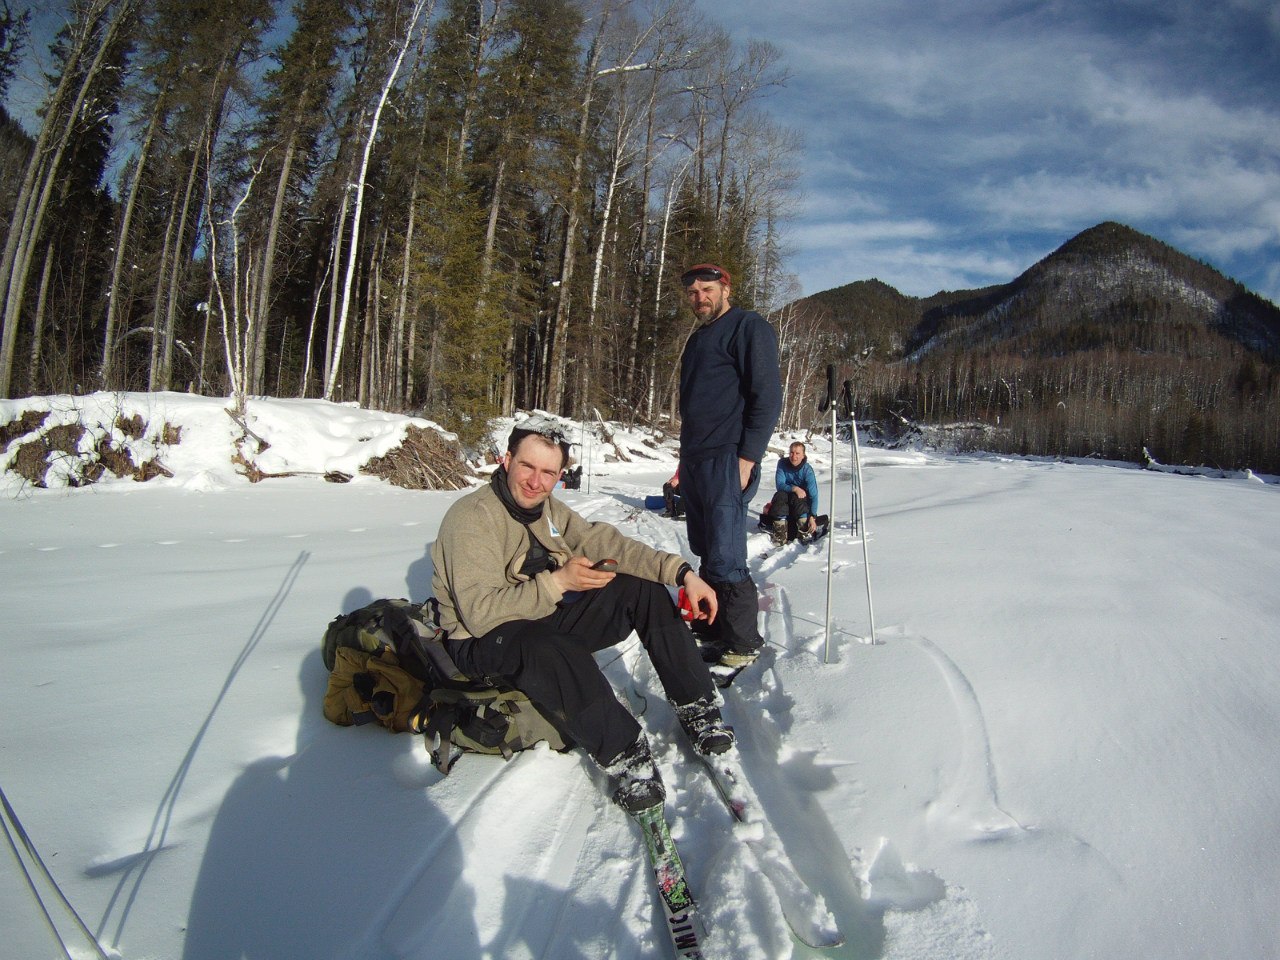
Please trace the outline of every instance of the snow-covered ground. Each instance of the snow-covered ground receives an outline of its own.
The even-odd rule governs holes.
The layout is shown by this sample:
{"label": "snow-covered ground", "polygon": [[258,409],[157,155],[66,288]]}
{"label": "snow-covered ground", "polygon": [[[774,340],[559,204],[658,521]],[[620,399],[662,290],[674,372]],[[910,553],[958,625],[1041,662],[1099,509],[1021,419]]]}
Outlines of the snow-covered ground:
{"label": "snow-covered ground", "polygon": [[[838,450],[829,663],[824,662],[827,545],[770,550],[763,533],[750,538],[771,657],[726,692],[748,776],[798,872],[825,898],[847,942],[820,955],[793,942],[754,858],[689,757],[635,639],[599,658],[653,737],[671,792],[669,815],[709,923],[709,956],[741,958],[1234,958],[1280,957],[1280,594],[1280,484],[1180,476],[1110,466],[862,450],[877,645],[871,644],[862,542],[850,527],[849,447]],[[0,786],[62,889],[110,954],[133,960],[260,958],[642,958],[669,956],[635,826],[607,799],[583,756],[536,749],[509,761],[469,756],[441,779],[417,737],[328,725],[319,710],[326,679],[318,644],[327,620],[376,596],[425,597],[431,581],[430,543],[455,493],[405,491],[366,477],[342,486],[306,476],[248,484],[228,463],[233,425],[217,402],[170,395],[143,401],[185,427],[181,444],[160,452],[174,478],[39,491],[6,479],[0,510],[5,679],[0,711]],[[272,442],[281,469],[341,470],[392,445],[404,421],[347,407],[276,400],[251,404],[250,422]],[[619,432],[640,460],[613,462],[606,444],[589,440],[589,489],[561,494],[579,511],[665,549],[688,553],[683,526],[642,508],[674,468],[673,451]],[[0,870],[0,957],[62,957],[13,857]],[[76,957],[93,956],[44,884],[39,889]],[[830,445],[810,445],[827,508]],[[0,400],[0,424],[17,408]]]}

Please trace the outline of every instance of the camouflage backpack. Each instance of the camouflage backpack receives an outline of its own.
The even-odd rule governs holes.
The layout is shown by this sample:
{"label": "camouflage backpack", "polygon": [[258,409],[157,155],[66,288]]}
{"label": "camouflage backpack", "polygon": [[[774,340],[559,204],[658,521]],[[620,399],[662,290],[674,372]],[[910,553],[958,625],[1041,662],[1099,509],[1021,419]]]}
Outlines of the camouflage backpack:
{"label": "camouflage backpack", "polygon": [[500,754],[505,758],[542,740],[559,752],[574,746],[519,690],[470,679],[459,670],[444,646],[445,632],[438,627],[438,603],[432,598],[419,605],[403,599],[379,599],[353,612],[335,618],[325,631],[321,653],[331,676],[324,701],[325,717],[343,726],[376,722],[395,732],[423,733],[435,765],[446,775],[461,752]]}

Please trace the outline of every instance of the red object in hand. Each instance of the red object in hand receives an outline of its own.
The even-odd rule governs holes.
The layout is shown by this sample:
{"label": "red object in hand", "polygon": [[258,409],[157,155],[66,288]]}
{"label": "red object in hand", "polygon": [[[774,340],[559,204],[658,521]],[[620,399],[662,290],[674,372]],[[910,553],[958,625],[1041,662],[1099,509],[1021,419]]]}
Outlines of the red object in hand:
{"label": "red object in hand", "polygon": [[686,621],[691,621],[695,618],[693,608],[684,588],[680,587],[678,593],[677,603],[681,618]]}

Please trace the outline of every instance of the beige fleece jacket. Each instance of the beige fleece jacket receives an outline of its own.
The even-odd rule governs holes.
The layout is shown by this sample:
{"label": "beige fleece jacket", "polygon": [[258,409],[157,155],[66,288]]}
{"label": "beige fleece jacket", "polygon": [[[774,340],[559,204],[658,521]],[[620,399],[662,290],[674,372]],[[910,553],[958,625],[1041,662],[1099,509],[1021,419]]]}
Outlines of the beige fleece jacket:
{"label": "beige fleece jacket", "polygon": [[608,523],[587,521],[553,496],[546,500],[541,518],[527,528],[511,517],[488,483],[455,502],[444,517],[432,549],[434,594],[440,605],[440,625],[453,637],[479,636],[508,621],[537,619],[550,615],[564,595],[547,570],[531,579],[519,573],[529,549],[528,529],[561,566],[573,555],[592,560],[617,559],[618,572],[673,586],[684,559],[628,537]]}

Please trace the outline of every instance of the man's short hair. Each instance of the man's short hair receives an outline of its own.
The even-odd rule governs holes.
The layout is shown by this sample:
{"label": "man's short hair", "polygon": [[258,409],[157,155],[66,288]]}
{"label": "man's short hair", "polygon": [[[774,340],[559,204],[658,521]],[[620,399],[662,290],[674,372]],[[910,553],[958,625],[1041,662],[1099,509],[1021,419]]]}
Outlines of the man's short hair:
{"label": "man's short hair", "polygon": [[571,443],[559,424],[545,417],[535,415],[518,422],[513,428],[508,438],[507,447],[508,454],[515,454],[522,440],[530,436],[536,436],[548,444],[558,446],[562,454],[562,469],[568,465],[570,459]]}
{"label": "man's short hair", "polygon": [[791,443],[788,449],[792,450],[797,447],[801,448],[803,450],[807,451],[807,447],[804,443],[799,441],[794,441],[796,442]]}

